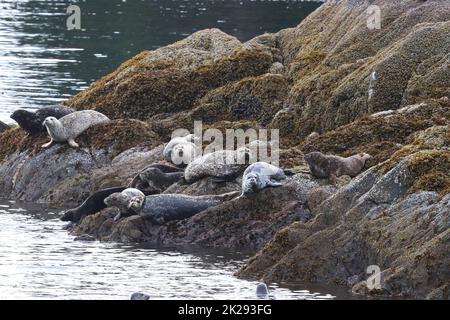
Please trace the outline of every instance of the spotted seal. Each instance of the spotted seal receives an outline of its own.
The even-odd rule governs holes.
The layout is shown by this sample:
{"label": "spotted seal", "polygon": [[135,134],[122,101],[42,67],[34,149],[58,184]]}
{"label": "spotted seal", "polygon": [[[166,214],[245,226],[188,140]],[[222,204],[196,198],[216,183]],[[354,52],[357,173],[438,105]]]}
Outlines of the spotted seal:
{"label": "spotted seal", "polygon": [[368,153],[362,153],[346,158],[334,155],[326,155],[320,152],[312,152],[305,155],[304,158],[308,165],[314,177],[324,179],[324,178],[329,179],[334,184],[338,176],[347,175],[351,177],[357,176],[364,168],[367,160],[372,158]]}
{"label": "spotted seal", "polygon": [[127,215],[131,215],[134,213],[129,212],[131,199],[135,197],[145,197],[144,193],[138,189],[132,188],[127,188],[120,192],[111,194],[111,195],[104,199],[104,202],[107,207],[115,207],[119,209],[119,212],[114,218],[115,221],[119,220],[122,216]]}
{"label": "spotted seal", "polygon": [[85,110],[81,111],[77,111],[69,114],[59,119],[52,117],[47,117],[43,123],[46,128],[51,139],[51,141],[41,146],[44,148],[50,147],[55,142],[67,142],[72,147],[77,148],[80,146],[73,140],[90,127],[94,125],[104,123],[110,121],[108,117],[94,110]]}
{"label": "spotted seal", "polygon": [[60,106],[54,106],[38,109],[37,111],[33,112],[27,110],[21,109],[14,111],[10,116],[10,118],[17,122],[20,127],[29,134],[33,136],[43,133],[45,133],[46,129],[43,125],[44,120],[48,117],[53,117],[59,119],[72,113],[76,111],[74,109]]}
{"label": "spotted seal", "polygon": [[86,199],[79,207],[65,211],[60,219],[63,221],[78,222],[84,216],[95,214],[101,210],[107,208],[103,200],[114,193],[121,192],[127,188],[123,187],[114,187],[97,191]]}
{"label": "spotted seal", "polygon": [[157,224],[163,224],[169,221],[187,219],[202,211],[226,201],[232,200],[238,196],[240,192],[232,192],[220,195],[196,196],[191,196],[179,194],[166,194],[152,195],[145,197],[135,197],[130,200],[130,209],[145,218]]}
{"label": "spotted seal", "polygon": [[205,177],[212,177],[217,181],[231,181],[238,177],[246,168],[248,165],[248,161],[250,157],[250,150],[247,148],[240,148],[236,150],[223,150],[210,153],[196,159],[190,163],[188,165],[185,170],[185,179],[189,184]]}
{"label": "spotted seal", "polygon": [[279,187],[283,185],[278,182],[273,182],[272,179],[279,181],[285,179],[286,175],[282,169],[271,164],[264,162],[256,162],[248,167],[244,172],[242,182],[242,195],[251,193],[255,193],[260,191],[265,188],[270,187]]}
{"label": "spotted seal", "polygon": [[172,152],[174,147],[179,144],[190,143],[192,143],[195,139],[195,138],[194,134],[190,134],[183,137],[176,137],[171,139],[166,145],[163,151],[163,156],[166,161],[171,162],[172,160]]}

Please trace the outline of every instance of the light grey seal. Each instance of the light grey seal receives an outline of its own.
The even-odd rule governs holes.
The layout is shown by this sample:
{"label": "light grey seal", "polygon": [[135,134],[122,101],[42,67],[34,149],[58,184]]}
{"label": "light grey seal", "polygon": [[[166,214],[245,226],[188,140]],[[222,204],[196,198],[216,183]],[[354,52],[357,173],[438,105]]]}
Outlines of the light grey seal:
{"label": "light grey seal", "polygon": [[183,137],[177,137],[173,138],[168,142],[163,151],[163,156],[166,161],[171,162],[172,160],[172,152],[174,147],[179,144],[187,143],[191,143],[196,140],[194,134],[190,134]]}
{"label": "light grey seal", "polygon": [[180,167],[186,166],[196,158],[196,146],[194,143],[190,142],[183,142],[185,143],[180,143],[174,146],[171,153],[171,162],[176,165]]}
{"label": "light grey seal", "polygon": [[251,154],[249,148],[240,148],[236,150],[223,150],[210,153],[196,159],[190,163],[188,165],[185,170],[185,179],[189,184],[205,177],[212,177],[217,181],[231,181],[237,178],[246,168]]}
{"label": "light grey seal", "polygon": [[304,158],[308,165],[314,177],[324,179],[324,178],[329,179],[334,184],[336,181],[336,177],[347,175],[353,178],[359,174],[364,168],[367,160],[372,158],[368,153],[362,153],[346,158],[334,155],[326,155],[320,152],[312,152],[305,155]]}
{"label": "light grey seal", "polygon": [[51,141],[41,146],[44,148],[50,147],[55,142],[67,142],[72,147],[77,148],[80,146],[74,141],[78,136],[90,127],[94,125],[104,123],[110,121],[108,117],[94,110],[84,110],[82,111],[77,111],[69,114],[59,119],[59,120],[54,117],[48,117],[43,121],[45,126],[51,139]]}
{"label": "light grey seal", "polygon": [[279,181],[285,179],[286,176],[283,170],[271,164],[263,162],[256,162],[248,167],[244,172],[242,183],[242,195],[251,193],[255,193],[260,191],[265,188],[270,187],[279,187],[283,185],[278,182],[273,182],[271,179]]}
{"label": "light grey seal", "polygon": [[138,189],[132,188],[128,188],[119,193],[114,193],[104,199],[104,203],[105,203],[107,207],[115,207],[119,209],[119,212],[114,219],[116,221],[120,219],[124,215],[130,214],[129,210],[130,208],[130,202],[132,198],[137,197],[145,197],[144,193]]}
{"label": "light grey seal", "polygon": [[145,218],[157,224],[163,224],[169,221],[187,219],[202,211],[226,201],[232,200],[238,196],[240,192],[232,192],[220,195],[195,196],[191,196],[179,194],[168,194],[152,195],[145,197],[135,197],[130,200],[130,209]]}

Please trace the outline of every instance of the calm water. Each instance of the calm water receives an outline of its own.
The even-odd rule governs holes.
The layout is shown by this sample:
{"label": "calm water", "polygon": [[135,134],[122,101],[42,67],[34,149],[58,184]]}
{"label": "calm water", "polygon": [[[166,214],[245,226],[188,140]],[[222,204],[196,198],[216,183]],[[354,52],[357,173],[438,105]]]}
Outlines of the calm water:
{"label": "calm water", "polygon": [[[58,103],[86,87],[95,80],[112,71],[125,60],[146,49],[154,49],[174,42],[198,30],[215,27],[233,35],[244,41],[262,33],[278,31],[283,28],[296,26],[302,19],[319,6],[321,2],[304,2],[296,0],[275,1],[265,0],[95,0],[62,1],[40,0],[35,1],[17,0],[0,0],[0,120],[9,121],[9,114],[19,108],[33,109]],[[81,10],[81,30],[66,30],[66,9],[71,4],[77,4]]]}
{"label": "calm water", "polygon": [[[128,299],[130,294],[136,291],[149,292],[154,299],[255,299],[256,283],[237,279],[233,275],[248,257],[246,253],[187,249],[161,249],[136,247],[107,243],[74,241],[72,236],[62,229],[65,224],[59,221],[57,212],[47,210],[43,207],[21,204],[10,201],[0,202],[0,294],[0,299]],[[339,298],[350,298],[345,289],[292,284],[288,287],[271,286],[271,291],[276,299],[333,299],[331,293]]]}
{"label": "calm water", "polygon": [[[297,25],[305,16],[318,7],[320,3],[296,1],[204,0],[122,0],[46,1],[0,0],[0,120],[10,122],[9,114],[19,108],[33,109],[58,103],[84,88],[103,75],[115,69],[119,64],[143,50],[159,48],[180,39],[200,29],[216,27],[245,41],[259,34]],[[171,299],[181,298],[188,299],[240,299],[255,298],[255,283],[236,279],[233,275],[249,256],[244,253],[173,248],[169,249],[134,247],[94,242],[77,242],[65,231],[57,213],[41,207],[0,201],[0,299],[127,299],[132,292],[143,291],[150,293],[154,298]],[[333,294],[339,298],[351,298],[345,289],[290,284],[281,287],[274,285],[272,291],[277,299],[331,299]],[[69,4],[78,4],[82,10],[81,31],[67,31],[66,26],[66,10]]]}

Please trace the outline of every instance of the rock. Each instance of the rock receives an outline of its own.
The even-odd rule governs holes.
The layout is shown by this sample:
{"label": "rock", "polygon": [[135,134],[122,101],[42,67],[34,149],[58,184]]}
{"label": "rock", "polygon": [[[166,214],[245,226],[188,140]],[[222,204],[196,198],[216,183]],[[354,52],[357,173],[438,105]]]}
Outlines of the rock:
{"label": "rock", "polygon": [[[415,298],[433,297],[447,283],[450,260],[448,254],[450,235],[450,220],[448,208],[450,204],[450,155],[449,126],[443,127],[433,127],[416,135],[416,139],[393,155],[389,160],[366,171],[313,208],[314,219],[306,223],[295,223],[277,232],[274,238],[237,273],[241,277],[276,282],[289,281],[330,282],[353,286],[353,291],[358,293]],[[354,284],[358,279],[367,279],[366,268],[371,265],[378,265],[382,271],[380,290],[368,290],[365,281]]]}
{"label": "rock", "polygon": [[79,236],[78,236],[74,238],[74,241],[78,241],[91,242],[97,240],[94,237],[86,234],[84,234]]}
{"label": "rock", "polygon": [[[0,135],[0,158],[4,161],[0,161],[0,192],[4,197],[34,202],[51,203],[58,207],[78,205],[91,193],[103,187],[112,187],[126,184],[126,178],[132,179],[136,172],[152,162],[163,158],[153,155],[159,152],[157,148],[152,151],[148,151],[159,144],[157,136],[142,121],[121,119],[90,128],[78,138],[81,148],[76,150],[64,144],[58,144],[47,149],[41,149],[40,145],[47,139],[44,135],[36,137],[26,136],[24,131],[19,128],[9,130]],[[138,146],[148,153],[144,154],[133,148],[133,154],[126,157],[124,151]]]}
{"label": "rock", "polygon": [[0,133],[8,129],[10,129],[10,126],[1,121],[0,122]]}
{"label": "rock", "polygon": [[150,300],[150,298],[151,298],[149,294],[138,292],[131,294],[130,299],[131,300]]}
{"label": "rock", "polygon": [[[86,217],[72,232],[73,235],[90,234],[103,241],[141,242],[170,245],[182,245],[186,244],[208,246],[251,248],[259,248],[267,242],[275,231],[295,221],[306,221],[310,218],[310,214],[305,205],[306,194],[310,188],[317,185],[312,181],[299,177],[289,177],[285,187],[265,189],[260,193],[247,197],[239,198],[208,209],[188,219],[168,223],[164,225],[154,225],[139,216],[135,216],[123,219],[116,223],[113,220],[115,210],[106,209],[94,215]],[[198,192],[192,192],[197,189],[178,189],[178,192],[194,195],[209,194],[214,194],[218,189],[208,189],[207,184],[198,188]],[[226,190],[239,190],[239,184],[232,184],[223,187],[221,193]]]}

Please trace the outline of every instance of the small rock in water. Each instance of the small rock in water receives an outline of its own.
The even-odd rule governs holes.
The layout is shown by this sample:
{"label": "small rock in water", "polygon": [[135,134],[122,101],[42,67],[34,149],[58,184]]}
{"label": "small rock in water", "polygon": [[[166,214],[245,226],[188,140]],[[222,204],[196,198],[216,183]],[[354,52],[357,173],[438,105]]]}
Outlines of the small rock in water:
{"label": "small rock in water", "polygon": [[130,296],[130,300],[150,300],[150,295],[145,293],[137,292],[135,293],[134,293]]}
{"label": "small rock in water", "polygon": [[95,241],[96,239],[94,237],[87,234],[83,234],[83,235],[78,236],[74,238],[74,241]]}
{"label": "small rock in water", "polygon": [[256,290],[256,294],[258,298],[263,299],[267,299],[269,297],[269,293],[267,285],[264,283],[258,283]]}
{"label": "small rock in water", "polygon": [[72,222],[71,222],[67,224],[62,227],[63,230],[69,230],[76,224]]}

